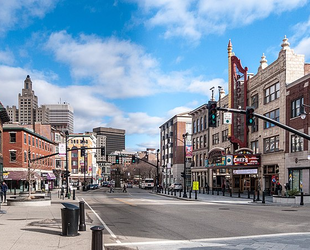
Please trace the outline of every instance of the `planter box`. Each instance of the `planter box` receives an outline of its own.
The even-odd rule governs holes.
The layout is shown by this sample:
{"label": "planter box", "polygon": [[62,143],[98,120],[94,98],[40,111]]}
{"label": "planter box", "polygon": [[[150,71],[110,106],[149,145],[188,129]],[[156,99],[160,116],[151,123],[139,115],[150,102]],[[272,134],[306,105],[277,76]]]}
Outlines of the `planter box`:
{"label": "planter box", "polygon": [[8,198],[7,201],[7,206],[51,206],[51,200],[41,199],[35,199],[29,200],[21,199],[17,197],[13,197],[15,198]]}
{"label": "planter box", "polygon": [[[297,204],[299,205],[301,200],[301,196],[299,194],[298,196],[292,197],[273,196],[273,201],[274,203],[285,204]],[[304,194],[303,199],[304,204],[310,204],[310,197],[309,195],[305,195]]]}

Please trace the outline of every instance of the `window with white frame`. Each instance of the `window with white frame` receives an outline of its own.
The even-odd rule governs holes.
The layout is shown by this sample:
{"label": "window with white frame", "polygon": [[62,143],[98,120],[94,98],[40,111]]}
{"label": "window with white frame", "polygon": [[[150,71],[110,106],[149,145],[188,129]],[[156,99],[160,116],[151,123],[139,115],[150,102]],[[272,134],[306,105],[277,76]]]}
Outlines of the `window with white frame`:
{"label": "window with white frame", "polygon": [[16,150],[10,150],[10,162],[16,162]]}
{"label": "window with white frame", "polygon": [[300,109],[301,107],[304,103],[304,98],[302,97],[299,98],[291,102],[291,118],[298,117],[300,114]]}
{"label": "window with white frame", "polygon": [[303,139],[299,136],[295,135],[291,135],[291,150],[292,154],[294,152],[298,152],[303,151]]}
{"label": "window with white frame", "polygon": [[10,143],[16,143],[16,133],[9,133],[10,137]]}
{"label": "window with white frame", "polygon": [[251,149],[252,149],[254,154],[258,154],[259,152],[258,140],[254,140],[256,141],[252,141],[251,144]]}
{"label": "window with white frame", "polygon": [[275,100],[279,98],[280,96],[280,84],[279,82],[269,87],[264,90],[264,104],[266,104]]}
{"label": "window with white frame", "polygon": [[[274,110],[265,114],[264,115],[269,118],[279,122],[279,109],[275,109],[277,110]],[[268,121],[264,121],[264,129],[268,129],[268,128],[276,126],[274,124]]]}
{"label": "window with white frame", "polygon": [[213,134],[212,137],[212,144],[214,145],[219,144],[219,133],[215,133],[217,134]]}
{"label": "window with white frame", "polygon": [[264,139],[264,153],[267,153],[279,151],[279,136],[277,136],[279,135],[275,136]]}

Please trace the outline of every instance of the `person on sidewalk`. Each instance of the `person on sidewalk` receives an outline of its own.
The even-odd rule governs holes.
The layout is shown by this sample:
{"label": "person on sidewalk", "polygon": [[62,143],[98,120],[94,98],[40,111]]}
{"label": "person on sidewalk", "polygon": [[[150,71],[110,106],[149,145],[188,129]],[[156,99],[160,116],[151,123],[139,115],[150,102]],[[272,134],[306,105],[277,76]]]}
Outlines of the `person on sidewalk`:
{"label": "person on sidewalk", "polygon": [[8,189],[8,188],[7,184],[3,181],[1,189],[3,196],[3,202],[6,202],[6,193]]}
{"label": "person on sidewalk", "polygon": [[2,204],[3,198],[2,185],[1,181],[0,183],[0,201]]}
{"label": "person on sidewalk", "polygon": [[123,188],[123,192],[127,192],[126,188],[126,184],[124,182]]}

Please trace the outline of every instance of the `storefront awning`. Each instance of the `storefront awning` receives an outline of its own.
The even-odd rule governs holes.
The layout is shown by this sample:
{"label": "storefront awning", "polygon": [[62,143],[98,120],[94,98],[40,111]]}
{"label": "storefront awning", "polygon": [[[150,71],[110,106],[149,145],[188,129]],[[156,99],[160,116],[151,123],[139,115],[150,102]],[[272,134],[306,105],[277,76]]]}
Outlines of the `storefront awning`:
{"label": "storefront awning", "polygon": [[55,180],[56,178],[57,177],[53,174],[55,173],[48,173],[47,178],[47,180]]}
{"label": "storefront awning", "polygon": [[[4,174],[3,177],[4,180],[27,180],[28,171],[27,170],[25,171],[9,171],[8,174]],[[35,179],[40,178],[40,175],[38,173],[34,172],[33,174]]]}

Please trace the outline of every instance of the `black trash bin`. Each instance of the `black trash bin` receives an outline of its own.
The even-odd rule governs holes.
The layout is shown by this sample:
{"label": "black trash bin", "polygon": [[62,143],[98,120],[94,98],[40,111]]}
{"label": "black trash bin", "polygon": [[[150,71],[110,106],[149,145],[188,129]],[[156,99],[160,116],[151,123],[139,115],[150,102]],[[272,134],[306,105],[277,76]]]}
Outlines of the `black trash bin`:
{"label": "black trash bin", "polygon": [[78,235],[78,229],[79,211],[79,207],[75,205],[68,203],[60,203],[66,208],[62,208],[61,210],[62,226],[62,235],[65,236],[74,236]]}

